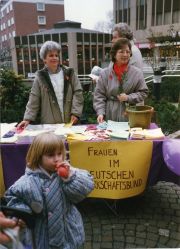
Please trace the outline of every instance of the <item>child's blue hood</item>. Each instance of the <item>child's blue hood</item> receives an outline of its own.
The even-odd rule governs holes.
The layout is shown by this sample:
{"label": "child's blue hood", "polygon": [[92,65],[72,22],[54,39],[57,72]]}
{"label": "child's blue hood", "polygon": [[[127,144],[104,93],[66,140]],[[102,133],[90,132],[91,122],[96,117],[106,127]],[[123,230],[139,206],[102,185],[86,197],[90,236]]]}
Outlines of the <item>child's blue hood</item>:
{"label": "child's blue hood", "polygon": [[29,175],[42,177],[45,178],[43,177],[47,178],[51,178],[51,179],[57,176],[57,173],[55,172],[50,175],[50,174],[43,169],[41,167],[33,170],[28,167],[26,167],[25,172],[25,174]]}

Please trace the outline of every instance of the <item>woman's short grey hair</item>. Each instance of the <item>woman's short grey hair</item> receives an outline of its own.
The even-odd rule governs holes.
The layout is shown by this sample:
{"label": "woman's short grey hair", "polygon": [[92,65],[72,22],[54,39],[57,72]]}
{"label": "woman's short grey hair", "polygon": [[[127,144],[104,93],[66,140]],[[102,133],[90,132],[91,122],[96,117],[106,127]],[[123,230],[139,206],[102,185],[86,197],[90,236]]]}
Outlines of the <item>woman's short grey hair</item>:
{"label": "woman's short grey hair", "polygon": [[126,38],[130,40],[133,40],[133,33],[130,28],[127,24],[122,22],[122,23],[115,24],[113,29],[112,32],[117,31],[119,35],[120,38]]}
{"label": "woman's short grey hair", "polygon": [[61,48],[61,47],[57,42],[51,41],[47,41],[41,46],[40,53],[40,57],[43,61],[45,59],[48,52],[51,51],[55,50],[59,53],[57,54],[60,54]]}

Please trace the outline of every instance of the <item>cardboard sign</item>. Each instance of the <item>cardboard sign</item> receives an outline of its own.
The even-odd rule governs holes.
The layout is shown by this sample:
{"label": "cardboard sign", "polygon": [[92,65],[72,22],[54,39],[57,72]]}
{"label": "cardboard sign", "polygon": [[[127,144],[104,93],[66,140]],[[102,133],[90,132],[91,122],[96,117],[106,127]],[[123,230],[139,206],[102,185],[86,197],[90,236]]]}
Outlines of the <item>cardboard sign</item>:
{"label": "cardboard sign", "polygon": [[0,156],[0,197],[2,197],[4,195],[5,189],[4,181],[3,172],[2,162],[1,155]]}
{"label": "cardboard sign", "polygon": [[117,199],[126,198],[130,197],[135,196],[141,193],[145,190],[148,174],[150,166],[152,154],[153,142],[151,141],[143,141],[133,140],[131,141],[108,141],[98,142],[76,141],[70,142],[69,146],[70,150],[70,162],[72,166],[83,169],[87,169],[94,177],[95,185],[94,189],[89,196],[92,197],[104,198]]}

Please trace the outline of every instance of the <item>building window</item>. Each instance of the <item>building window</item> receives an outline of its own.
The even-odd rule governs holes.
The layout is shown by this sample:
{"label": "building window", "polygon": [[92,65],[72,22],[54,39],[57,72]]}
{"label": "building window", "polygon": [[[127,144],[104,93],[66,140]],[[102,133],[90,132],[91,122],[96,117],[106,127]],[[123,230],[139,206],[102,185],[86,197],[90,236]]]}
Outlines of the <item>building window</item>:
{"label": "building window", "polygon": [[151,25],[154,26],[155,26],[155,8],[156,4],[155,6],[155,0],[152,0],[152,14]]}
{"label": "building window", "polygon": [[42,32],[46,30],[47,29],[39,29],[39,32]]}
{"label": "building window", "polygon": [[45,4],[43,3],[37,3],[37,11],[45,11]]}
{"label": "building window", "polygon": [[15,24],[14,23],[14,18],[12,16],[11,21],[11,25]]}
{"label": "building window", "polygon": [[12,33],[13,38],[14,37],[16,36],[16,32],[14,30]]}
{"label": "building window", "polygon": [[172,23],[171,12],[171,8],[172,4],[171,1],[173,0],[165,0],[164,11],[164,24],[166,25],[167,24],[171,24]]}
{"label": "building window", "polygon": [[173,17],[173,23],[180,23],[180,1],[178,0],[174,0],[173,3],[173,14],[172,19]]}
{"label": "building window", "polygon": [[12,5],[11,3],[9,7],[10,11],[12,11]]}
{"label": "building window", "polygon": [[38,16],[38,24],[41,25],[46,25],[46,17],[44,16]]}
{"label": "building window", "polygon": [[156,25],[162,25],[163,23],[163,0],[159,0],[158,2],[157,0],[156,9]]}
{"label": "building window", "polygon": [[129,0],[116,0],[116,20],[117,24],[119,22],[127,22],[125,23],[130,24],[130,5]]}
{"label": "building window", "polygon": [[139,0],[137,1],[137,5],[136,9],[137,11],[136,20],[136,29],[145,29],[147,25],[147,5],[146,0]]}

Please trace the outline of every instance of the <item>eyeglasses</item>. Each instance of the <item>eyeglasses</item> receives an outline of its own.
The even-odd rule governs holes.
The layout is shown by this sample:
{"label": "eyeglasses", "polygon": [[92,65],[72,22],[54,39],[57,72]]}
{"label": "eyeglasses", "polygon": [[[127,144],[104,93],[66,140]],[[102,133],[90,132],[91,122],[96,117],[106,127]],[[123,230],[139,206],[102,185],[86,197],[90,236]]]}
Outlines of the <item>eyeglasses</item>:
{"label": "eyeglasses", "polygon": [[122,54],[126,54],[124,53],[129,54],[132,52],[129,50],[119,50],[118,52]]}

